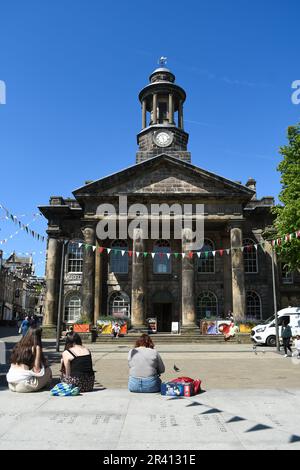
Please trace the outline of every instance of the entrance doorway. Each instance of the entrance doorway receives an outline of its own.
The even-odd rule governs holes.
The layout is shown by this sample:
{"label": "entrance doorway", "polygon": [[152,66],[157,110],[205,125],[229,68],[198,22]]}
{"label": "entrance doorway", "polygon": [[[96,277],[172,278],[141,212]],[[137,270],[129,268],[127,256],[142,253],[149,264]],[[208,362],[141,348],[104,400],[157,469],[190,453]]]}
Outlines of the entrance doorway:
{"label": "entrance doorway", "polygon": [[153,303],[153,317],[157,317],[157,331],[160,332],[165,332],[170,333],[171,331],[172,315],[172,303]]}

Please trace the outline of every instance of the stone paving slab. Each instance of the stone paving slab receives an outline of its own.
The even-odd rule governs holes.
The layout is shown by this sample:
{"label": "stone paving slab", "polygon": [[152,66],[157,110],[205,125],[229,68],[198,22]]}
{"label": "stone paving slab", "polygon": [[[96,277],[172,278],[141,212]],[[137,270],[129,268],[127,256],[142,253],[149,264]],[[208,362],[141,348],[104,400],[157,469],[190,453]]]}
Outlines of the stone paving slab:
{"label": "stone paving slab", "polygon": [[136,449],[157,450],[166,449],[170,450],[225,449],[300,449],[300,389],[272,390],[229,390],[215,389],[192,398],[173,399],[155,394],[132,394],[123,389],[100,390],[77,397],[51,397],[48,391],[32,394],[15,394],[3,388],[0,392],[0,449],[94,449],[115,450]]}

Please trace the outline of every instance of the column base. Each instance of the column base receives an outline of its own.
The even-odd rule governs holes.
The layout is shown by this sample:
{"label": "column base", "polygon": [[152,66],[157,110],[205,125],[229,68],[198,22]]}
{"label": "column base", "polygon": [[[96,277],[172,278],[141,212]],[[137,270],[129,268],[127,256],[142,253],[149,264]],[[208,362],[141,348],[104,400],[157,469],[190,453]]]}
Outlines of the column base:
{"label": "column base", "polygon": [[52,339],[56,339],[57,329],[56,330],[56,325],[42,325],[42,338]]}
{"label": "column base", "polygon": [[200,335],[200,328],[196,325],[184,325],[186,326],[181,326],[181,335],[187,336]]}
{"label": "column base", "polygon": [[147,326],[144,324],[142,325],[133,325],[130,330],[131,333],[137,333],[144,334],[144,333],[148,334],[149,330]]}

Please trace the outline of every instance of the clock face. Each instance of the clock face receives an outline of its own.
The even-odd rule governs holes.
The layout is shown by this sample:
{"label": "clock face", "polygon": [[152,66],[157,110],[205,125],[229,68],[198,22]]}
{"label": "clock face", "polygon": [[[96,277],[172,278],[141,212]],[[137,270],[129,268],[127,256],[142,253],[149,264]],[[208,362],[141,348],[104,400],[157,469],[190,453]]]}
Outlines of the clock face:
{"label": "clock face", "polygon": [[161,147],[165,147],[170,145],[172,141],[172,134],[163,131],[156,134],[155,139],[156,144]]}

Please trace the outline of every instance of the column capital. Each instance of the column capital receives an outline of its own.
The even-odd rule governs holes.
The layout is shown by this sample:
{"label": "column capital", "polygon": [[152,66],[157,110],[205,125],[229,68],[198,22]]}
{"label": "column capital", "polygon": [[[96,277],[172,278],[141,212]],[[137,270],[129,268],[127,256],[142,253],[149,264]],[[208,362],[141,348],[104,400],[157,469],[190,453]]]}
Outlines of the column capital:
{"label": "column capital", "polygon": [[245,220],[243,219],[236,219],[238,220],[233,220],[227,223],[227,229],[229,232],[233,229],[242,229],[244,226]]}
{"label": "column capital", "polygon": [[80,230],[82,231],[85,243],[89,244],[93,244],[95,241],[95,230],[94,226],[90,225],[88,225],[84,227]]}

